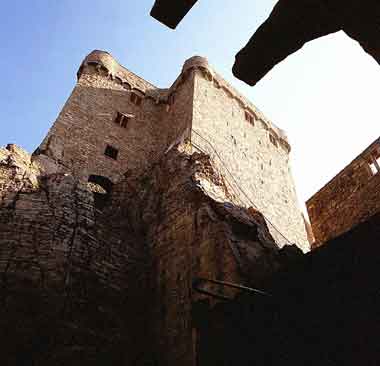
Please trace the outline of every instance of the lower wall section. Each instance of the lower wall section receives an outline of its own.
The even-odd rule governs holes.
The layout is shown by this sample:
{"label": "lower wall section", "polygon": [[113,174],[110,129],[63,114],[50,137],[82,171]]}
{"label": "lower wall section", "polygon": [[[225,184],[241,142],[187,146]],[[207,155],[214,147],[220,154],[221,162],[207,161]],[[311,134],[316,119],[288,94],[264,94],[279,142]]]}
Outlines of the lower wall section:
{"label": "lower wall section", "polygon": [[330,365],[343,366],[380,365],[380,357],[378,339],[380,335],[380,296],[378,279],[380,274],[380,215],[377,214],[355,228],[305,256],[290,269],[277,273],[265,286],[271,297],[249,294],[242,295],[233,300],[212,306],[200,303],[196,321],[199,328],[198,347],[198,366],[215,366],[219,365],[232,366],[265,366],[272,365],[313,366]]}
{"label": "lower wall section", "polygon": [[[195,304],[205,298],[193,290],[193,283],[198,278],[207,278],[254,286],[260,286],[266,278],[281,267],[289,258],[285,253],[294,253],[300,255],[301,251],[295,247],[280,250],[271,236],[263,218],[259,213],[236,206],[228,202],[229,193],[221,176],[213,168],[208,157],[202,154],[189,155],[172,150],[160,163],[155,166],[143,180],[145,189],[140,191],[140,207],[144,207],[143,214],[153,267],[152,288],[154,292],[153,311],[153,327],[157,365],[196,365],[199,330],[194,320]],[[212,289],[222,296],[234,297],[237,291],[219,287]]]}
{"label": "lower wall section", "polygon": [[[193,284],[200,278],[226,281],[260,288],[267,278],[302,253],[296,246],[279,249],[272,237],[260,213],[231,204],[229,191],[222,176],[213,167],[207,154],[187,154],[187,145],[174,148],[142,176],[133,174],[113,187],[113,192],[100,211],[95,207],[93,195],[88,186],[68,173],[45,174],[38,165],[40,157],[32,161],[29,155],[13,146],[0,150],[0,341],[3,346],[0,359],[4,365],[36,365],[40,366],[75,365],[79,366],[117,364],[129,366],[147,365],[164,366],[176,365],[193,366],[204,356],[199,351],[199,338],[202,334],[196,320],[197,304],[209,299],[193,289]],[[236,297],[237,291],[215,286],[212,290],[221,296]],[[210,306],[216,306],[220,300],[210,300]]]}
{"label": "lower wall section", "polygon": [[[137,360],[148,356],[142,346],[149,336],[145,333],[143,342],[141,328],[147,328],[149,313],[146,305],[147,283],[146,259],[143,252],[135,250],[133,246],[143,248],[143,243],[135,233],[129,230],[128,221],[121,218],[116,209],[106,215],[94,209],[92,193],[69,174],[40,175],[38,168],[26,153],[14,147],[0,150],[0,183],[1,187],[0,220],[0,339],[2,346],[0,363],[4,365],[80,365],[135,364]],[[116,225],[120,227],[118,232],[113,230]]]}

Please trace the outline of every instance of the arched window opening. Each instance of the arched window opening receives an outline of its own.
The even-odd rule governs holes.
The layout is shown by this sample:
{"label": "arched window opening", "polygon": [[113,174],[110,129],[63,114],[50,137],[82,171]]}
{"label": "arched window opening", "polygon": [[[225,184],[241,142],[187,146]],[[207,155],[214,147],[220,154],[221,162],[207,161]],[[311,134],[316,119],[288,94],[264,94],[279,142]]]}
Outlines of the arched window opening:
{"label": "arched window opening", "polygon": [[95,207],[101,211],[107,204],[110,198],[112,191],[113,185],[112,181],[105,177],[97,175],[90,175],[88,181],[87,185],[89,190],[93,192],[94,198]]}

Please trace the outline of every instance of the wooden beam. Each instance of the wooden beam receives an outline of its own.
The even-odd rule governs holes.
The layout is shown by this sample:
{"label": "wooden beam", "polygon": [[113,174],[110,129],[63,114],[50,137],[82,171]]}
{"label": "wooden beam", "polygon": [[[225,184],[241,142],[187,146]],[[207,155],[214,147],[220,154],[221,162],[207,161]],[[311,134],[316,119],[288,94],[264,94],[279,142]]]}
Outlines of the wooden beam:
{"label": "wooden beam", "polygon": [[156,0],[150,14],[151,16],[167,26],[172,29],[175,29],[177,26],[191,9],[195,4],[199,0]]}

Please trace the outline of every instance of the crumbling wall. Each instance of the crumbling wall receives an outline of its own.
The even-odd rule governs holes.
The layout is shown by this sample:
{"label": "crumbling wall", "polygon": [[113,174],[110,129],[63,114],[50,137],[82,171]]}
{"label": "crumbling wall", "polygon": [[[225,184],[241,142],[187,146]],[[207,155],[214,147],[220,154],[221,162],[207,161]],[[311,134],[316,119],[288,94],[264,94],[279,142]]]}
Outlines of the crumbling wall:
{"label": "crumbling wall", "polygon": [[[214,279],[260,287],[264,280],[287,262],[287,257],[274,241],[261,214],[253,209],[248,210],[231,203],[231,194],[223,176],[214,167],[209,156],[199,153],[191,153],[192,147],[186,142],[175,146],[143,174],[133,173],[114,186],[111,196],[102,212],[95,207],[93,195],[86,181],[78,179],[69,172],[50,173],[43,170],[46,166],[13,145],[0,151],[0,182],[1,186],[0,225],[0,263],[1,279],[0,304],[1,340],[7,350],[1,354],[3,363],[17,365],[27,360],[39,365],[79,364],[84,365],[104,364],[109,362],[131,365],[154,363],[158,365],[192,365],[197,355],[198,329],[194,319],[195,305],[204,301],[204,296],[193,291],[193,283],[199,278]],[[217,292],[224,296],[235,296],[237,292],[219,288]]]}
{"label": "crumbling wall", "polygon": [[[289,146],[283,133],[268,122],[250,105],[219,77],[215,79],[204,59],[196,57],[187,61],[180,76],[169,90],[159,90],[119,65],[107,52],[95,51],[85,59],[78,73],[78,83],[50,132],[32,157],[12,145],[0,152],[0,257],[3,343],[10,346],[3,356],[6,363],[19,364],[25,357],[40,365],[117,363],[121,364],[194,365],[199,333],[193,317],[195,305],[205,299],[193,290],[193,282],[202,277],[256,286],[287,262],[289,247],[275,235],[282,235],[270,227],[261,210],[299,247],[306,250],[306,236],[288,166]],[[108,144],[119,150],[117,160],[103,155]],[[124,113],[129,119],[125,126],[115,123],[116,112]],[[217,288],[217,292],[224,296],[235,296],[235,291]],[[241,185],[253,200],[247,198],[235,185]],[[235,181],[231,184],[226,169],[231,171]],[[93,199],[104,194],[101,206]],[[141,96],[141,101],[132,101],[131,95]],[[300,254],[294,245],[289,253]],[[107,188],[95,182],[107,182]],[[18,322],[23,327],[11,327]],[[96,177],[88,183],[89,176]]]}
{"label": "crumbling wall", "polygon": [[[190,154],[191,146],[186,144],[170,151],[142,177],[135,179],[131,177],[122,182],[115,187],[115,192],[129,204],[140,207],[137,220],[141,220],[145,233],[153,268],[151,280],[151,286],[153,294],[152,316],[154,358],[158,365],[192,365],[197,356],[196,347],[198,330],[193,318],[194,305],[205,298],[192,290],[193,281],[199,278],[216,279],[259,287],[262,281],[283,265],[287,261],[270,234],[263,218],[258,212],[233,205],[228,188],[219,172],[214,168],[207,155],[198,153]],[[217,292],[225,296],[235,296],[235,291],[218,288]]]}
{"label": "crumbling wall", "polygon": [[[305,251],[310,249],[290,170],[289,157],[290,148],[285,134],[271,123],[249,102],[212,70],[206,59],[196,56],[186,61],[178,78],[169,89],[159,89],[120,66],[110,54],[102,51],[93,51],[83,62],[78,73],[78,83],[51,130],[35,154],[52,172],[63,166],[77,176],[86,179],[92,174],[107,177],[114,183],[121,180],[124,175],[140,173],[159,160],[168,149],[187,138],[193,143],[194,151],[200,150],[212,155],[219,169],[228,179],[229,186],[234,189],[234,203],[247,207],[254,206],[267,217],[267,221],[278,245],[296,243]],[[124,126],[115,123],[118,112],[123,113],[128,121]],[[105,154],[108,145],[118,151],[117,159],[113,159]],[[142,99],[136,105],[131,98],[135,95]]]}
{"label": "crumbling wall", "polygon": [[[123,363],[139,359],[144,352],[141,348],[141,338],[137,330],[144,326],[149,316],[146,305],[147,263],[143,248],[144,244],[137,230],[132,230],[129,221],[117,214],[121,212],[115,208],[106,214],[95,209],[92,194],[83,183],[68,173],[60,173],[45,175],[27,153],[13,145],[0,150],[0,302],[0,339],[3,346],[0,358],[2,364],[11,365],[33,364],[38,365],[90,365],[112,362]],[[144,343],[149,335],[144,334]],[[113,230],[115,226],[119,227],[118,231]]]}

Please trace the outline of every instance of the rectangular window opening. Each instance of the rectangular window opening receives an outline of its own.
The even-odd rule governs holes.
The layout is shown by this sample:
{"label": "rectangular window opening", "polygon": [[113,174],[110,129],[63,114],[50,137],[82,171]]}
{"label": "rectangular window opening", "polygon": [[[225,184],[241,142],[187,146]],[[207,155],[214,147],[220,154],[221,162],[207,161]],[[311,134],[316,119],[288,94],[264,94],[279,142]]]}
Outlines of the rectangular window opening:
{"label": "rectangular window opening", "polygon": [[126,128],[130,119],[130,116],[122,114],[123,113],[118,112],[116,117],[115,119],[115,123],[116,123],[123,128]]}
{"label": "rectangular window opening", "polygon": [[138,106],[140,106],[141,105],[142,99],[140,96],[135,93],[131,93],[131,97],[130,98],[131,102]]}
{"label": "rectangular window opening", "polygon": [[117,160],[118,154],[119,153],[118,149],[115,148],[109,145],[107,145],[105,150],[104,155],[115,160]]}
{"label": "rectangular window opening", "polygon": [[175,96],[173,92],[169,97],[168,99],[168,103],[171,107],[173,105],[175,101]]}

